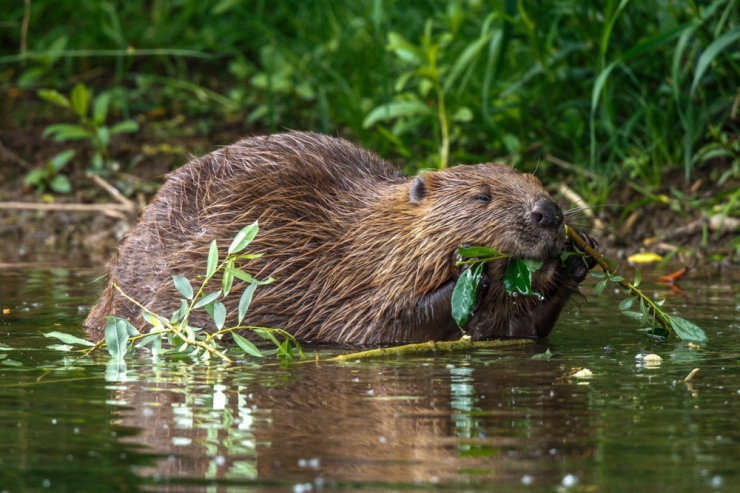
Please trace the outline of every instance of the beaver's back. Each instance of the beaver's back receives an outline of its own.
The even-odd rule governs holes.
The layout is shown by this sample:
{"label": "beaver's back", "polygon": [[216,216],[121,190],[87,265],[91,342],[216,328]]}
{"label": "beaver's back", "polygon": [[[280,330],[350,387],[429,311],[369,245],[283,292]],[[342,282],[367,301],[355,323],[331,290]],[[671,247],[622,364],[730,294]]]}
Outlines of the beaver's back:
{"label": "beaver's back", "polygon": [[[222,259],[231,240],[241,228],[258,219],[261,231],[248,250],[253,253],[265,253],[264,257],[244,266],[253,275],[281,279],[274,286],[259,288],[252,315],[262,313],[260,323],[284,327],[292,317],[285,309],[289,304],[306,305],[307,284],[322,282],[309,274],[319,272],[341,256],[338,252],[326,257],[377,201],[386,186],[405,181],[401,174],[375,155],[338,139],[311,133],[289,133],[243,140],[193,161],[169,175],[166,182],[143,212],[137,225],[127,234],[109,268],[109,286],[84,323],[86,327],[99,330],[105,326],[104,315],[114,315],[130,318],[138,327],[143,325],[138,309],[121,298],[110,284],[117,283],[132,297],[155,312],[169,314],[179,305],[179,294],[174,290],[171,276],[177,274],[190,279],[196,286],[195,276],[203,275],[210,242],[217,237]],[[244,286],[237,282],[230,297],[236,302]],[[195,317],[194,323],[208,323]]]}

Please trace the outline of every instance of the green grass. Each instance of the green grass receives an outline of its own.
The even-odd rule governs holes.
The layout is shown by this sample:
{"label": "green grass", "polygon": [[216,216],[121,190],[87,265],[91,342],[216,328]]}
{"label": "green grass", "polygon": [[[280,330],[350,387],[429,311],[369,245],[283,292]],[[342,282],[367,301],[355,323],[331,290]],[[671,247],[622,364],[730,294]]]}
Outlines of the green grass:
{"label": "green grass", "polygon": [[96,89],[117,88],[114,104],[126,115],[165,106],[190,117],[241,120],[246,126],[273,130],[308,129],[345,135],[390,157],[402,159],[410,173],[418,168],[505,158],[524,169],[533,169],[548,153],[606,178],[600,182],[581,179],[576,188],[592,197],[617,179],[630,179],[651,190],[659,187],[672,167],[689,176],[698,167],[724,165],[705,148],[725,141],[729,150],[738,137],[738,119],[730,118],[740,79],[740,6],[737,0],[698,2],[694,0],[544,0],[536,3],[512,0],[451,2],[383,1],[348,2],[283,0],[271,2],[167,0],[117,2],[32,0],[26,55],[19,54],[24,3],[14,2],[0,31],[0,82],[6,87],[67,89],[80,78]]}

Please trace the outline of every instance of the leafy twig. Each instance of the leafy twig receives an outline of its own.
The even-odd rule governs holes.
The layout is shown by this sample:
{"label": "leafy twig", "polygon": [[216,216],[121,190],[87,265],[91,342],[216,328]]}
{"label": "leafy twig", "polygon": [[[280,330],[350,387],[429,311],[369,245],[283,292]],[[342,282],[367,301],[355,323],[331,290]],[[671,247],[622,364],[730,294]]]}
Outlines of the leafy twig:
{"label": "leafy twig", "polygon": [[[656,324],[661,326],[668,332],[672,331],[683,340],[693,340],[703,342],[709,340],[703,330],[691,322],[676,316],[667,315],[660,307],[664,301],[655,302],[638,288],[642,277],[637,270],[632,284],[621,276],[616,275],[616,269],[610,265],[604,257],[590,246],[575,230],[565,225],[566,235],[584,252],[594,259],[604,271],[606,278],[599,283],[601,287],[596,290],[602,289],[607,280],[617,283],[633,296],[622,301],[619,306],[622,313],[633,318],[641,320],[651,326],[655,335]],[[640,301],[641,312],[627,311],[636,300]],[[595,272],[591,274],[599,278]]]}
{"label": "leafy twig", "polygon": [[232,363],[233,361],[223,353],[203,342],[195,339],[190,338],[186,335],[178,328],[162,317],[147,308],[136,300],[127,295],[117,284],[113,283],[113,287],[125,298],[143,310],[156,318],[162,323],[166,330],[172,332],[182,339],[182,342],[199,347],[217,356],[228,363]]}

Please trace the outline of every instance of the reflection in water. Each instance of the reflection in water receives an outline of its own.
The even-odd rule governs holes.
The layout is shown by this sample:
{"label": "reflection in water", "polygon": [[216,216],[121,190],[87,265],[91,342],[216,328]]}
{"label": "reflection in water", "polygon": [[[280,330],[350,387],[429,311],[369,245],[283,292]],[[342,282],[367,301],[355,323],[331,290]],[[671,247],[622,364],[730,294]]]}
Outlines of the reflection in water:
{"label": "reflection in water", "polygon": [[403,366],[395,362],[337,365],[328,363],[293,365],[288,371],[277,367],[255,371],[248,368],[223,371],[213,368],[200,371],[185,365],[176,370],[153,366],[137,369],[135,380],[110,371],[113,400],[119,407],[117,425],[137,428],[141,431],[128,439],[163,457],[155,467],[137,471],[146,477],[224,479],[304,482],[321,485],[333,482],[434,483],[473,484],[494,481],[551,481],[560,469],[547,466],[563,461],[563,454],[592,455],[591,447],[577,444],[589,431],[583,426],[582,393],[564,386],[553,387],[553,378],[561,373],[555,364],[541,363],[537,372],[525,369],[527,360],[504,359],[505,352],[488,355],[485,360],[453,359],[404,360]]}
{"label": "reflection in water", "polygon": [[[613,316],[619,296],[590,296],[578,315],[566,313],[550,338],[552,359],[531,360],[535,347],[439,356],[387,359],[342,365],[312,362],[282,367],[267,360],[268,365],[198,366],[172,358],[157,363],[144,353],[120,366],[103,355],[74,362],[74,353],[48,348],[55,342],[40,335],[55,329],[82,335],[79,325],[98,291],[93,282],[101,270],[83,263],[30,271],[0,272],[0,493],[133,491],[252,492],[342,490],[412,491],[541,491],[565,493],[609,491],[736,491],[740,486],[740,428],[737,417],[740,406],[740,284],[716,280],[684,287],[691,299],[668,301],[675,313],[698,322],[709,334],[711,343],[698,349],[676,340],[656,345],[645,339],[631,320]],[[577,367],[588,367],[595,375],[589,382],[561,378]],[[663,358],[661,366],[649,367],[635,356],[655,352]],[[701,369],[689,385],[682,381],[695,367]]]}

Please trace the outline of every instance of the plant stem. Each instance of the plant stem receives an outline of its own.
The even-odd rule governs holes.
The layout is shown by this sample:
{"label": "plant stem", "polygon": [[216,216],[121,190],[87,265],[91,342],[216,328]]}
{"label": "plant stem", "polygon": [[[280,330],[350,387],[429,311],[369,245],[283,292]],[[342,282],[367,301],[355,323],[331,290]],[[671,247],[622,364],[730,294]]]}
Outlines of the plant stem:
{"label": "plant stem", "polygon": [[424,343],[411,344],[387,348],[382,348],[340,355],[330,358],[324,361],[349,361],[359,359],[366,359],[380,357],[426,353],[449,352],[462,350],[518,346],[535,342],[529,339],[496,340],[486,341],[473,341],[468,338],[464,338],[456,341],[449,341],[439,342],[431,341]]}
{"label": "plant stem", "polygon": [[[668,332],[673,332],[673,330],[667,314],[660,309],[649,297],[644,294],[632,284],[625,279],[617,282],[632,294],[642,300],[648,307],[648,309],[653,316],[653,319],[658,321]],[[566,236],[569,238],[582,250],[597,262],[600,267],[607,273],[611,275],[616,274],[616,270],[608,264],[603,256],[595,250],[573,229],[565,224]]]}
{"label": "plant stem", "polygon": [[442,142],[440,152],[440,163],[439,168],[442,169],[446,168],[448,164],[449,154],[449,128],[446,113],[444,91],[438,79],[435,86],[438,97],[438,113],[440,124]]}

